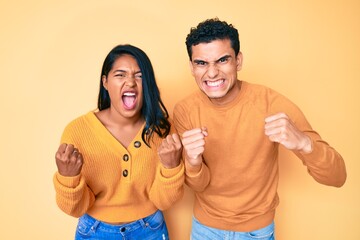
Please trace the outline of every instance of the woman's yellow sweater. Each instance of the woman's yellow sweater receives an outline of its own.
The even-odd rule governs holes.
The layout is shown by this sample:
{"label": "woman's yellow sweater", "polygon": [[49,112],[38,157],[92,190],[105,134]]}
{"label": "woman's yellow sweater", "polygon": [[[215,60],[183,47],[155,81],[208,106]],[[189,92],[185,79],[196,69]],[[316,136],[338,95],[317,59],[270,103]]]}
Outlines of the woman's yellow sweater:
{"label": "woman's yellow sweater", "polygon": [[158,209],[163,210],[168,208],[183,196],[184,168],[183,163],[172,169],[165,169],[160,162],[156,151],[162,140],[158,135],[154,134],[150,149],[141,139],[142,128],[127,148],[123,147],[121,143],[117,141],[98,119],[92,111],[68,124],[63,133],[61,143],[73,144],[82,153],[84,161],[81,173],[74,177],[65,177],[56,172],[53,179],[56,192],[56,200],[60,209],[71,216],[79,217],[86,213],[99,220],[107,222],[130,222],[147,216],[153,213]]}

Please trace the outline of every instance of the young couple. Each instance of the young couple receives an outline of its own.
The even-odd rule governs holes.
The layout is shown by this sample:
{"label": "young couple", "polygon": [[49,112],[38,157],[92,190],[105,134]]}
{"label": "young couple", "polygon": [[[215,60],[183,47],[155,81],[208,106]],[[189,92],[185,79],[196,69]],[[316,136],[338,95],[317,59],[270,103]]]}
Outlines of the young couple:
{"label": "young couple", "polygon": [[278,146],[282,145],[296,154],[307,167],[309,174],[319,183],[341,188],[347,178],[343,158],[314,131],[299,108],[285,97],[269,88],[237,79],[242,66],[242,56],[237,28],[216,18],[204,21],[192,28],[186,39],[190,68],[199,89],[175,105],[173,120],[169,119],[168,113],[161,99],[150,60],[141,49],[130,45],[120,45],[111,50],[105,59],[101,73],[98,109],[76,119],[66,126],[56,156],[57,171],[53,178],[58,207],[69,215],[79,218],[75,239],[168,239],[168,231],[161,211],[169,208],[182,197],[184,182],[195,192],[195,199],[191,236],[193,240],[234,239],[275,239],[274,228],[275,210],[279,202],[277,191],[278,181]]}

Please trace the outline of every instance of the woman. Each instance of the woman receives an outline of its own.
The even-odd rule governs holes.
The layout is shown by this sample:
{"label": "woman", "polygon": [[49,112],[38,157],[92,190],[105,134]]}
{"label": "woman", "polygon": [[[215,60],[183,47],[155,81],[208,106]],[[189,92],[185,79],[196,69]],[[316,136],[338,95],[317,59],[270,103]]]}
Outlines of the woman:
{"label": "woman", "polygon": [[119,45],[110,51],[105,60],[102,68],[98,104],[98,111],[92,111],[72,121],[65,129],[61,139],[61,144],[56,154],[56,162],[58,169],[54,177],[57,204],[61,210],[70,215],[79,218],[75,239],[168,239],[167,228],[161,211],[168,208],[183,196],[184,168],[181,158],[182,147],[178,135],[172,132],[171,124],[168,119],[168,113],[161,99],[150,60],[142,50],[130,45]]}

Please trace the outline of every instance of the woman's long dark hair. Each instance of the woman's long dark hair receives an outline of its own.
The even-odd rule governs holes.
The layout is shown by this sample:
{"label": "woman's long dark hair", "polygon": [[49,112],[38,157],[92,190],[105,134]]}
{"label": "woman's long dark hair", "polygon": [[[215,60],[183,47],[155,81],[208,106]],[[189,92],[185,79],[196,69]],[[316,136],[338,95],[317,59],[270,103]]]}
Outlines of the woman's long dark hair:
{"label": "woman's long dark hair", "polygon": [[144,51],[134,46],[126,44],[127,45],[118,45],[111,50],[105,59],[103,65],[100,78],[100,87],[98,99],[98,108],[100,111],[110,107],[111,101],[108,92],[103,85],[102,77],[105,76],[107,77],[112,68],[114,63],[120,55],[129,54],[135,58],[140,68],[142,75],[143,97],[143,105],[141,111],[141,113],[146,122],[145,126],[142,132],[142,138],[145,143],[150,146],[149,142],[152,137],[154,132],[162,138],[166,137],[170,131],[170,123],[168,120],[169,115],[167,110],[161,99],[159,90],[156,83],[154,71],[150,60]]}

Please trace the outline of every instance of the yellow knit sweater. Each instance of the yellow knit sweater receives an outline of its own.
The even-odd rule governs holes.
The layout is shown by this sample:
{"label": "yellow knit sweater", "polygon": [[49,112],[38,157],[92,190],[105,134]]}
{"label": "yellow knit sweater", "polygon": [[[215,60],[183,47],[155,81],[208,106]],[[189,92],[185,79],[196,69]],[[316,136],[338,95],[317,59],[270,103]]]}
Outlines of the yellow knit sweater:
{"label": "yellow knit sweater", "polygon": [[142,140],[141,136],[142,128],[127,149],[122,146],[101,123],[93,112],[89,113],[74,120],[65,129],[61,139],[61,143],[73,144],[83,155],[84,163],[81,173],[74,177],[65,177],[56,172],[53,179],[56,192],[56,200],[60,209],[71,216],[79,217],[86,213],[101,221],[110,222],[130,222],[152,214],[158,209],[163,210],[168,208],[175,202],[181,198],[183,193],[184,173],[184,163],[173,169],[164,169],[159,160],[157,149],[162,139],[155,134],[150,149]]}
{"label": "yellow knit sweater", "polygon": [[270,141],[264,132],[265,118],[279,112],[285,112],[300,130],[306,133],[312,140],[313,150],[310,154],[305,154],[298,151],[293,151],[303,162],[307,166],[309,174],[317,181],[323,184],[340,187],[345,181],[346,177],[345,165],[341,156],[320,137],[311,127],[300,110],[286,98],[272,90],[262,86],[243,82],[239,95],[231,102],[223,106],[214,106],[204,93],[197,91],[176,105],[174,111],[174,124],[180,134],[192,128],[207,127],[208,135],[205,139],[205,151],[203,155],[204,161],[200,169],[191,167],[186,164],[185,171],[186,177],[185,181],[195,192],[194,215],[201,223],[214,228],[236,231],[251,231],[267,226],[273,221],[276,208],[279,202],[277,191],[278,181],[278,144]]}

